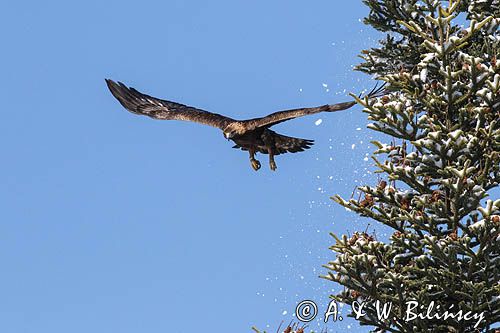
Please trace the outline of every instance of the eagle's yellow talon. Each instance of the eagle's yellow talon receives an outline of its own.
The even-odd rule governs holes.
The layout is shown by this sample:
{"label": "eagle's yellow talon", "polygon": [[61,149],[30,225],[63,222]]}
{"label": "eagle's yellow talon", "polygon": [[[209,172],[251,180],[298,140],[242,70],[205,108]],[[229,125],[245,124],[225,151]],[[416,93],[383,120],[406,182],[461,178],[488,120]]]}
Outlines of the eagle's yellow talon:
{"label": "eagle's yellow talon", "polygon": [[261,167],[261,165],[259,161],[255,159],[252,159],[251,162],[252,168],[256,171],[258,171]]}
{"label": "eagle's yellow talon", "polygon": [[270,168],[272,171],[276,171],[277,167],[276,163],[274,161],[270,161],[269,166],[270,164]]}

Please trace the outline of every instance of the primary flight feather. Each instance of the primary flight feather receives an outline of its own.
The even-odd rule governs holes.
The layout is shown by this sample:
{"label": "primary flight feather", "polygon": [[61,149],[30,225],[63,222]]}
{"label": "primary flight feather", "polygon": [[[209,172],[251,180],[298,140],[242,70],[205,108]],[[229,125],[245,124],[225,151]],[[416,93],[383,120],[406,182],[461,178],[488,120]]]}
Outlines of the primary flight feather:
{"label": "primary flight feather", "polygon": [[[321,112],[332,112],[345,110],[356,104],[354,101],[316,107],[286,110],[273,113],[264,117],[245,120],[236,120],[222,115],[174,102],[160,99],[144,94],[119,82],[106,79],[107,86],[113,95],[121,104],[124,108],[133,113],[161,120],[180,120],[200,123],[221,129],[225,137],[235,142],[235,147],[249,152],[251,165],[255,171],[259,170],[261,166],[260,162],[254,158],[257,151],[269,155],[269,165],[272,171],[277,169],[274,156],[289,152],[291,153],[300,152],[310,148],[314,141],[281,135],[269,129],[274,125],[292,119]],[[373,97],[381,92],[381,88],[372,90],[369,95]]]}

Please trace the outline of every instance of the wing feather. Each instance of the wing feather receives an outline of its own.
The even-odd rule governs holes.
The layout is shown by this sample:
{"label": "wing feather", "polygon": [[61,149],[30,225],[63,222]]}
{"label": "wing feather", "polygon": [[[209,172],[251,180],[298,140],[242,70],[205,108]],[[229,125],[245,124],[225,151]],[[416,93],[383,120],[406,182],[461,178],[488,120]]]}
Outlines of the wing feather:
{"label": "wing feather", "polygon": [[[346,102],[334,104],[329,104],[317,107],[307,108],[302,108],[280,111],[268,115],[264,117],[251,119],[242,122],[243,124],[249,131],[259,127],[266,127],[268,128],[279,123],[295,118],[322,112],[329,112],[342,111],[350,108],[356,104],[355,100],[350,102]],[[385,83],[379,87],[378,84],[365,96],[368,98],[379,97],[386,94]]]}
{"label": "wing feather", "polygon": [[345,110],[355,105],[357,103],[353,101],[351,102],[347,102],[316,107],[308,108],[302,108],[280,111],[270,114],[264,117],[251,119],[243,121],[244,125],[248,130],[252,130],[259,127],[270,127],[279,123],[292,119],[303,116],[310,115],[322,112],[333,112],[338,111]]}
{"label": "wing feather", "polygon": [[225,116],[170,101],[159,99],[142,93],[133,88],[128,87],[120,82],[117,83],[111,80],[106,79],[107,86],[113,95],[120,103],[124,107],[129,111],[136,114],[149,116],[149,117],[162,120],[180,120],[200,123],[222,129],[223,130],[229,124],[235,121],[235,120]]}

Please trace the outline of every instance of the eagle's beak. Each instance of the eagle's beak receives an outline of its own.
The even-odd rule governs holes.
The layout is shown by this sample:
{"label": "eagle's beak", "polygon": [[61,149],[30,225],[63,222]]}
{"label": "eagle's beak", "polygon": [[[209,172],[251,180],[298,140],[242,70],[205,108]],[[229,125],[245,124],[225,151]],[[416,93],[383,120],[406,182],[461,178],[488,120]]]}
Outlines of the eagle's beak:
{"label": "eagle's beak", "polygon": [[230,140],[233,136],[234,135],[230,132],[224,132],[224,137],[228,140]]}

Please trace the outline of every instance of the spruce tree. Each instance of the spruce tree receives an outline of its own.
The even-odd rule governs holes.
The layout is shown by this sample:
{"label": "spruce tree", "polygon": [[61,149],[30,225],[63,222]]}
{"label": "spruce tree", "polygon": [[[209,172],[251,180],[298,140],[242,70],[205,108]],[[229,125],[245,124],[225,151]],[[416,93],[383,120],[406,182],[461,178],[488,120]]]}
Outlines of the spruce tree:
{"label": "spruce tree", "polygon": [[[360,198],[346,199],[336,196],[332,200],[360,215],[377,221],[389,227],[392,234],[385,239],[378,235],[360,232],[335,238],[336,242],[331,248],[337,257],[325,266],[329,269],[326,278],[344,286],[344,291],[331,297],[343,303],[364,302],[366,315],[359,318],[360,324],[372,326],[376,332],[475,332],[494,331],[500,321],[500,199],[491,197],[490,192],[500,183],[500,60],[497,60],[499,48],[500,0],[421,0],[364,0],[371,11],[364,22],[388,35],[379,46],[362,52],[363,63],[356,68],[387,83],[387,94],[381,98],[358,99],[371,122],[368,128],[387,135],[384,143],[375,140],[374,164],[380,177],[378,184],[359,186]],[[476,326],[477,320],[430,318],[407,320],[408,301],[417,301],[427,312],[427,306],[434,302],[432,314],[461,312],[484,313],[484,319]],[[392,305],[388,319],[378,318],[375,301]]]}

